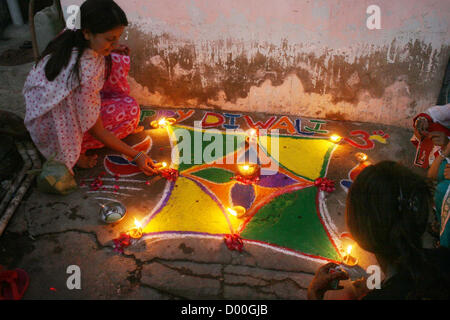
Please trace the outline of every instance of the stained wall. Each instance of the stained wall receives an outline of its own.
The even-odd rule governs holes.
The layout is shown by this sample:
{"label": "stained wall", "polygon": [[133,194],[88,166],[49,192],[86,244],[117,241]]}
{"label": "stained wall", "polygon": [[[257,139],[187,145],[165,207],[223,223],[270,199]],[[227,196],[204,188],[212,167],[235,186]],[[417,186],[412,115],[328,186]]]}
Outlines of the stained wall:
{"label": "stained wall", "polygon": [[[115,0],[127,13],[130,23],[123,36],[123,41],[131,48],[133,61],[130,77],[132,93],[141,104],[174,107],[194,107],[233,111],[251,111],[298,115],[308,117],[383,123],[408,127],[413,115],[436,103],[450,53],[449,21],[450,13],[450,2],[435,0],[264,0]],[[366,12],[371,4],[380,7],[380,29],[369,30],[366,21],[374,18],[374,11]],[[63,7],[84,1],[62,0]]]}

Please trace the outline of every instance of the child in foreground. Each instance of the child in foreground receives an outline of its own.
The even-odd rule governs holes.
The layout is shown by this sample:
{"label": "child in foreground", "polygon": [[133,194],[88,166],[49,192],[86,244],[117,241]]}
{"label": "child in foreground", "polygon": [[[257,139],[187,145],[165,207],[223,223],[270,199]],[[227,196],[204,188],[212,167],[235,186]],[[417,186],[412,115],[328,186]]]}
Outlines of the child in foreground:
{"label": "child in foreground", "polygon": [[[349,189],[346,206],[346,223],[353,238],[361,248],[375,255],[379,265],[386,277],[381,285],[381,289],[367,290],[359,290],[359,295],[355,299],[401,300],[406,299],[441,299],[448,300],[450,296],[450,249],[443,247],[435,249],[425,249],[422,242],[422,238],[426,230],[428,219],[433,209],[433,191],[427,179],[414,173],[409,169],[395,162],[389,161],[384,161],[375,165],[369,166],[362,171]],[[337,265],[329,263],[319,268],[308,289],[308,299],[323,299],[326,291],[335,289],[330,286],[334,280],[344,280],[349,278],[345,272],[328,272]]]}

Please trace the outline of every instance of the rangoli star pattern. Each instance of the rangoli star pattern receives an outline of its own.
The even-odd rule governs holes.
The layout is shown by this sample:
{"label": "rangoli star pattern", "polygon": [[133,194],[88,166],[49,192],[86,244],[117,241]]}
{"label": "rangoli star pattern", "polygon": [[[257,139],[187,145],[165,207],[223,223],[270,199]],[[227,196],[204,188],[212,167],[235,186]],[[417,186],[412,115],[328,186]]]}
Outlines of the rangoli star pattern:
{"label": "rangoli star pattern", "polygon": [[[223,152],[211,152],[213,163],[195,159],[192,151],[191,163],[176,163],[181,157],[183,151],[179,147],[187,131],[193,139],[197,135],[206,136],[202,143],[202,150],[211,148],[210,130],[202,130],[184,126],[176,125],[166,128],[172,143],[172,160],[179,171],[179,178],[175,181],[168,181],[162,198],[158,204],[143,221],[143,231],[146,236],[152,236],[158,234],[190,234],[213,235],[239,234],[244,241],[259,243],[300,253],[307,256],[339,261],[340,254],[330,230],[323,216],[320,192],[314,185],[315,178],[325,177],[330,157],[336,145],[327,139],[301,136],[281,136],[269,135],[261,136],[256,144],[245,144],[245,134],[223,132]],[[231,157],[240,160],[256,158],[263,168],[260,180],[254,185],[242,184],[233,179],[237,169],[236,161],[226,161]],[[245,217],[239,218],[228,213],[226,209],[238,205],[247,209]],[[226,145],[230,140],[235,142],[232,149]]]}

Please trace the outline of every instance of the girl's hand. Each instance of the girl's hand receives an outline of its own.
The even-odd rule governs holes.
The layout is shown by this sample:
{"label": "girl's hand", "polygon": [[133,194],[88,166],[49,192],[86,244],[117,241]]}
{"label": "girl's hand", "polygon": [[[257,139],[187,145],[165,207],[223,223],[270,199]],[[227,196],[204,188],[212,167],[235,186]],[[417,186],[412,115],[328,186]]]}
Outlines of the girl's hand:
{"label": "girl's hand", "polygon": [[338,265],[334,263],[327,263],[318,269],[314,277],[309,286],[307,295],[309,300],[323,300],[324,295],[326,291],[331,290],[339,290],[344,288],[340,286],[335,289],[331,287],[331,282],[335,280],[345,280],[349,278],[347,273],[338,271],[330,274],[330,269],[335,267]]}
{"label": "girl's hand", "polygon": [[118,47],[111,52],[113,52],[118,54],[125,55],[129,56],[131,51],[128,46],[124,45],[118,45]]}
{"label": "girl's hand", "polygon": [[136,161],[137,166],[147,175],[152,175],[157,174],[157,170],[154,168],[154,164],[150,157],[143,153]]}

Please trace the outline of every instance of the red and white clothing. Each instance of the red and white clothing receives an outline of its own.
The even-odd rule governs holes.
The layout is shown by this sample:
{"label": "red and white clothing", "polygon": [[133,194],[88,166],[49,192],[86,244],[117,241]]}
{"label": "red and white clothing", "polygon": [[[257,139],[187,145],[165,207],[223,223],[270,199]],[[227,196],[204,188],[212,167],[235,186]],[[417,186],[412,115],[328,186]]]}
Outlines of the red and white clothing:
{"label": "red and white clothing", "polygon": [[105,127],[121,139],[133,132],[139,122],[140,110],[135,100],[128,96],[129,88],[126,79],[130,62],[129,57],[114,54],[111,75],[105,83],[105,60],[103,56],[88,48],[84,52],[80,60],[80,83],[74,81],[70,86],[67,81],[75,64],[78,52],[74,49],[69,63],[52,82],[48,81],[45,75],[45,66],[50,56],[45,57],[37,66],[32,69],[26,80],[23,90],[26,106],[25,124],[33,141],[44,157],[48,158],[55,154],[55,160],[65,163],[70,171],[78,160],[80,154],[88,149],[103,147],[101,143],[90,136],[88,131],[101,115]]}
{"label": "red and white clothing", "polygon": [[[413,120],[413,124],[414,128],[417,118],[422,117],[426,118],[428,122],[428,132],[439,131],[443,132],[450,138],[450,103],[445,105],[438,105],[431,107],[424,112],[415,116]],[[414,134],[410,141],[416,146],[417,150],[415,165],[425,168],[429,167],[438,155],[441,148],[442,147],[434,145],[430,137],[424,137],[421,142]]]}

